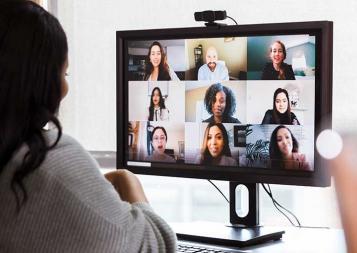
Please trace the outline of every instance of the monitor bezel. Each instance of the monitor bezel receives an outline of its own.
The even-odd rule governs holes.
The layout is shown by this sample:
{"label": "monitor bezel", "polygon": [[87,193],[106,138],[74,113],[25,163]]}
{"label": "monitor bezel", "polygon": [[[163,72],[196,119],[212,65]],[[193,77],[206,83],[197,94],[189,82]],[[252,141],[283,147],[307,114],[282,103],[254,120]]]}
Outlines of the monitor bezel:
{"label": "monitor bezel", "polygon": [[318,134],[324,129],[331,128],[332,98],[332,85],[333,21],[314,21],[310,22],[277,23],[210,27],[172,28],[141,30],[116,31],[116,40],[117,106],[117,168],[125,168],[135,173],[151,175],[181,177],[218,180],[237,181],[244,183],[263,183],[325,187],[331,185],[331,178],[326,161],[322,158],[314,146],[314,171],[310,172],[304,171],[291,171],[244,167],[234,168],[225,167],[223,172],[211,166],[150,163],[152,167],[130,166],[126,163],[128,140],[127,136],[128,112],[124,109],[128,108],[128,84],[126,67],[128,62],[127,53],[127,41],[138,40],[158,40],[223,37],[233,37],[305,34],[312,34],[316,35],[315,115],[315,142]]}

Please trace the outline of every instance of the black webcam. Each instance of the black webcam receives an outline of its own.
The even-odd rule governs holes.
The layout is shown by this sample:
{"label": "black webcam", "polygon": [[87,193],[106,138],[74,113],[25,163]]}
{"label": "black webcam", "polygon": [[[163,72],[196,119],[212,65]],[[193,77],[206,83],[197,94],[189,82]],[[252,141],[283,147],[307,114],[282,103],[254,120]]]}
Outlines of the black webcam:
{"label": "black webcam", "polygon": [[203,21],[208,22],[204,24],[207,26],[217,26],[226,25],[224,24],[215,23],[214,21],[219,20],[223,20],[227,18],[227,16],[226,11],[214,11],[209,10],[201,12],[196,12],[194,13],[195,21]]}

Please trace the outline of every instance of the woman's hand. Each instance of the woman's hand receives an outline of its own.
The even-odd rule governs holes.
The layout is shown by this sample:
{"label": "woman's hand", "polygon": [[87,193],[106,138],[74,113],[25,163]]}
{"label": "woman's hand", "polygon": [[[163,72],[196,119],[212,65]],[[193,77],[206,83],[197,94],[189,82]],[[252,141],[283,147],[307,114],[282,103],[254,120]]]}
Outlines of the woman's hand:
{"label": "woman's hand", "polygon": [[122,200],[126,201],[130,203],[141,202],[148,202],[141,184],[139,180],[133,173],[129,171],[124,169],[122,169],[111,172],[105,174],[106,179],[111,182],[111,183],[115,188],[119,194]]}

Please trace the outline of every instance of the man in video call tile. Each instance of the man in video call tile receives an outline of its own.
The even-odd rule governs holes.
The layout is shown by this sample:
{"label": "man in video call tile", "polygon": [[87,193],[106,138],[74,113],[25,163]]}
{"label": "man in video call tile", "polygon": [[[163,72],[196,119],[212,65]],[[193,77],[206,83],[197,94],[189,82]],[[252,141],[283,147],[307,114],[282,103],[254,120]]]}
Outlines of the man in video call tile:
{"label": "man in video call tile", "polygon": [[199,69],[198,74],[198,80],[223,81],[228,80],[229,80],[228,70],[226,66],[218,60],[218,54],[216,48],[212,47],[207,48],[206,57],[206,64],[202,65]]}

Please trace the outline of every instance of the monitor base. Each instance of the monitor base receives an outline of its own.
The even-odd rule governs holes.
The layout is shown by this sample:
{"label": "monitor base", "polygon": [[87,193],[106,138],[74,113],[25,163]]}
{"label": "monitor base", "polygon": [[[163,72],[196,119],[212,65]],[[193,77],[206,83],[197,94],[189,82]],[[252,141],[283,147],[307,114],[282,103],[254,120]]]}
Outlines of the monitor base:
{"label": "monitor base", "polygon": [[254,245],[264,243],[270,241],[276,241],[281,239],[285,231],[272,227],[257,226],[253,227],[248,227],[228,226],[221,224],[217,223],[201,222],[195,222],[191,223],[178,223],[172,226],[177,235],[178,239],[212,244],[218,245],[238,247],[242,247]]}

